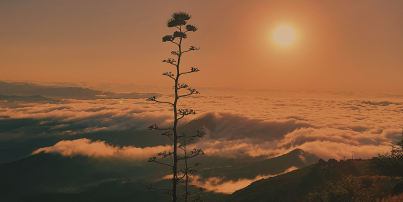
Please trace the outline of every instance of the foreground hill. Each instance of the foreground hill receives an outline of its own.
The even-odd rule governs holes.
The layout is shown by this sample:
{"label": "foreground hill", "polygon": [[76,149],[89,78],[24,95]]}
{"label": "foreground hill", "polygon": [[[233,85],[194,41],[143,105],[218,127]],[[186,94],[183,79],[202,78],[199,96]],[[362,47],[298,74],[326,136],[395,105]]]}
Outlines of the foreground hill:
{"label": "foreground hill", "polygon": [[62,192],[75,191],[92,184],[110,180],[125,179],[130,180],[148,176],[159,172],[160,167],[148,167],[132,165],[129,161],[109,160],[102,160],[78,156],[70,158],[57,155],[40,153],[40,154],[30,156],[24,159],[17,161],[0,165],[0,201],[22,201],[30,197],[46,192]]}
{"label": "foreground hill", "polygon": [[[0,165],[0,201],[63,201],[84,201],[125,201],[167,201],[167,196],[164,192],[144,190],[145,186],[152,183],[159,187],[170,187],[169,180],[159,180],[164,176],[170,173],[169,169],[159,165],[148,163],[141,165],[137,165],[130,161],[120,159],[99,159],[79,156],[71,157],[64,157],[54,154],[39,153],[20,160]],[[291,167],[302,167],[307,164],[300,159],[301,154],[305,159],[318,158],[299,150],[294,150],[287,154],[271,159],[257,159],[249,161],[203,156],[200,160],[203,166],[197,174],[205,180],[211,177],[220,177],[225,181],[243,179],[243,178],[252,179],[259,175],[269,174],[273,175],[281,173]],[[223,201],[228,195],[208,191],[202,194],[204,201],[216,202]]]}
{"label": "foreground hill", "polygon": [[400,194],[400,192],[396,192],[396,187],[401,186],[402,178],[397,178],[385,176],[379,176],[376,170],[373,166],[371,160],[351,160],[338,162],[332,159],[327,162],[321,160],[316,164],[275,177],[261,180],[254,182],[247,187],[237,191],[226,198],[225,202],[237,202],[252,201],[267,202],[282,201],[286,202],[301,201],[311,202],[342,201],[375,201],[387,197],[392,194]]}
{"label": "foreground hill", "polygon": [[[304,201],[308,202],[325,201],[375,201],[393,194],[400,194],[403,190],[403,179],[383,175],[379,171],[379,167],[374,167],[374,159],[366,160],[352,160],[342,161],[330,160],[326,162],[311,154],[307,153],[300,149],[296,149],[286,154],[270,159],[253,158],[245,159],[233,159],[205,156],[201,156],[197,161],[203,165],[197,174],[202,184],[212,178],[221,179],[209,185],[209,191],[200,194],[205,202],[284,201]],[[152,163],[140,164],[128,160],[118,159],[92,158],[80,156],[70,157],[65,157],[55,154],[39,153],[20,160],[0,165],[0,201],[10,202],[19,201],[39,201],[43,202],[58,201],[121,201],[169,201],[165,192],[145,190],[146,185],[153,184],[157,187],[162,188],[170,187],[170,180],[161,180],[163,176],[170,174],[169,169]],[[256,181],[246,187],[231,194],[223,194],[213,189],[225,183],[230,186],[238,181],[247,180],[251,181],[256,180],[258,175],[277,175],[277,176]],[[283,174],[282,173],[292,167],[298,167],[299,169]],[[191,186],[194,191],[198,188]]]}
{"label": "foreground hill", "polygon": [[261,180],[254,182],[247,187],[243,189],[237,191],[231,195],[227,197],[225,201],[231,202],[256,201],[303,201],[309,191],[313,189],[316,184],[318,184],[317,180],[318,180],[312,172],[312,169],[316,167],[316,165],[312,165],[307,167],[296,170],[285,174],[270,178]]}

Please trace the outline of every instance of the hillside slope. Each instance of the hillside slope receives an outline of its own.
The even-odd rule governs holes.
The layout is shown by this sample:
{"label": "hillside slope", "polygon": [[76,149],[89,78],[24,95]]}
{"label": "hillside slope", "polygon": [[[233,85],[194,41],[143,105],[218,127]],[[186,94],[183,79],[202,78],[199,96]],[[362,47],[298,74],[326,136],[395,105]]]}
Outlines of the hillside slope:
{"label": "hillside slope", "polygon": [[356,160],[338,161],[331,159],[327,162],[320,160],[316,164],[284,174],[271,178],[259,180],[242,189],[235,192],[226,198],[225,202],[243,202],[248,201],[271,202],[279,201],[284,202],[304,201],[308,202],[345,201],[375,201],[386,197],[390,195],[398,184],[402,182],[402,178],[397,178],[385,176],[379,176],[372,166],[371,160]]}

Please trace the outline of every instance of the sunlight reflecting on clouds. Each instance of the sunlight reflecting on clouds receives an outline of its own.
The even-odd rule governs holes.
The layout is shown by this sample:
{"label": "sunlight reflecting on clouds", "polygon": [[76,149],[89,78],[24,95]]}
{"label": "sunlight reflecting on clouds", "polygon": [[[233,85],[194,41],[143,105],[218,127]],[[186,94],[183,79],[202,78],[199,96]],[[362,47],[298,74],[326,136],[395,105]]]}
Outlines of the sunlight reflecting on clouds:
{"label": "sunlight reflecting on clouds", "polygon": [[[218,193],[231,194],[236,191],[246,187],[252,183],[253,182],[263,179],[265,179],[290,172],[298,169],[297,167],[293,166],[284,171],[284,172],[274,175],[258,175],[253,179],[246,179],[242,178],[237,180],[227,180],[226,181],[224,177],[211,177],[207,179],[204,179],[197,175],[191,177],[192,181],[189,183],[192,185],[206,189],[208,191],[213,191]],[[172,179],[172,175],[167,175],[162,178],[163,179]]]}
{"label": "sunlight reflecting on clouds", "polygon": [[[352,98],[350,94],[307,94],[295,92],[289,94],[279,92],[270,94],[261,93],[257,96],[239,94],[207,95],[183,99],[179,104],[179,108],[192,108],[197,112],[197,116],[188,116],[181,120],[180,125],[193,124],[192,127],[204,128],[207,136],[192,146],[204,149],[206,155],[234,158],[241,156],[277,156],[296,148],[300,148],[313,153],[322,158],[341,158],[354,151],[359,158],[369,158],[386,151],[393,144],[401,139],[401,133],[403,125],[403,96],[397,95],[361,94]],[[11,119],[31,119],[38,120],[47,129],[46,133],[64,135],[73,135],[98,131],[119,131],[134,128],[138,130],[147,130],[148,126],[157,123],[161,127],[169,127],[172,123],[172,108],[163,104],[157,104],[140,99],[130,99],[124,100],[124,105],[119,104],[119,100],[113,99],[99,99],[97,100],[64,100],[54,103],[38,103],[9,107],[4,102],[0,112],[0,117]],[[172,100],[172,96],[162,96],[160,100]]]}
{"label": "sunlight reflecting on clouds", "polygon": [[147,159],[151,156],[155,156],[159,153],[168,150],[172,149],[172,146],[162,146],[139,148],[131,146],[125,147],[113,146],[108,144],[103,141],[98,141],[92,142],[91,140],[83,138],[70,141],[69,140],[61,141],[50,147],[46,147],[35,150],[32,154],[37,154],[41,152],[48,153],[55,153],[59,154],[63,156],[70,156],[70,157],[78,155],[99,158],[99,157],[106,158],[112,158],[110,157],[119,158],[123,158],[135,160],[143,160]]}

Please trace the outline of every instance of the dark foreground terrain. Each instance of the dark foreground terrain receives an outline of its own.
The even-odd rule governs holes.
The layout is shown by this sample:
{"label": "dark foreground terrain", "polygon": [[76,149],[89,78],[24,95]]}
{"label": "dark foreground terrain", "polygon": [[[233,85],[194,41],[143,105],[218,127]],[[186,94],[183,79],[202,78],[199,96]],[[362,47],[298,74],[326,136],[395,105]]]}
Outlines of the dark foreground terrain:
{"label": "dark foreground terrain", "polygon": [[[222,176],[228,180],[235,180],[240,178],[253,179],[257,173],[264,174],[273,174],[280,173],[292,166],[301,168],[291,172],[254,182],[248,186],[231,194],[225,194],[207,191],[200,194],[204,201],[208,202],[281,201],[375,201],[393,195],[399,195],[402,191],[403,180],[399,177],[384,175],[385,167],[381,168],[379,162],[379,158],[368,160],[352,160],[342,161],[330,160],[326,162],[300,150],[295,150],[289,153],[279,157],[266,160],[259,160],[237,164],[230,167],[222,166],[217,162],[205,163],[211,169],[205,169],[199,173],[204,178]],[[162,191],[146,190],[145,186],[152,183],[157,187],[170,187],[170,180],[159,180],[163,176],[170,173],[158,166],[135,166],[126,161],[120,160],[102,160],[79,156],[73,157],[64,157],[57,155],[40,153],[18,161],[0,165],[0,201],[25,201],[29,202],[66,201],[121,201],[169,201],[168,196]],[[318,162],[309,166],[298,157],[303,154],[307,159]],[[198,187],[192,186],[192,190],[196,191]]]}

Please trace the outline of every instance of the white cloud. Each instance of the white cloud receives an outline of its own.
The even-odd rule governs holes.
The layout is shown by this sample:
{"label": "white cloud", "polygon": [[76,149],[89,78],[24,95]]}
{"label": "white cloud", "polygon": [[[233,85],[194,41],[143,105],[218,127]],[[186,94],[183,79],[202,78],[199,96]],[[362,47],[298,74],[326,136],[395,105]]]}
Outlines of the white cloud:
{"label": "white cloud", "polygon": [[103,141],[97,141],[93,142],[88,139],[85,138],[68,141],[70,140],[61,141],[52,146],[41,148],[36,150],[31,154],[37,154],[41,152],[48,153],[54,153],[59,154],[63,156],[67,156],[71,157],[74,156],[79,155],[97,158],[122,158],[138,160],[145,160],[152,156],[156,156],[158,153],[172,149],[172,146],[161,146],[140,148],[129,146],[125,147],[113,146],[108,144]]}
{"label": "white cloud", "polygon": [[[298,169],[297,167],[293,166],[284,171],[284,172],[274,175],[258,175],[253,179],[246,179],[242,178],[237,180],[225,180],[224,178],[216,177],[211,177],[207,179],[202,179],[199,175],[191,176],[191,180],[190,184],[199,187],[206,189],[208,191],[213,191],[217,193],[231,194],[236,191],[246,187],[252,183],[253,182],[263,179],[265,179],[290,172]],[[168,175],[161,178],[164,179],[172,179],[172,175]]]}
{"label": "white cloud", "polygon": [[[258,96],[232,95],[207,95],[183,99],[179,101],[180,108],[193,108],[199,115],[186,117],[180,122],[183,124],[209,115],[208,119],[199,127],[206,126],[207,136],[198,142],[194,146],[205,150],[206,155],[214,155],[226,157],[251,156],[265,155],[274,156],[287,152],[294,148],[302,148],[324,158],[341,158],[354,151],[363,158],[368,158],[386,150],[391,145],[401,140],[401,132],[403,116],[403,106],[401,97],[388,95],[366,94],[360,94],[356,97],[348,96],[339,93],[331,94],[322,94],[316,93],[306,94],[298,92],[285,94],[281,92],[268,92],[267,96],[257,92]],[[5,107],[0,109],[0,117],[9,117],[13,119],[31,118],[39,120],[46,125],[47,121],[56,122],[45,132],[59,134],[77,134],[103,130],[126,130],[132,128],[139,130],[146,130],[148,126],[156,123],[163,128],[172,125],[172,110],[167,105],[148,102],[143,99],[127,99],[121,106],[118,99],[100,99],[98,100],[64,100],[60,103],[46,104],[31,104],[20,107]],[[331,152],[338,147],[342,148],[347,152]],[[166,96],[162,100],[172,100],[172,97]],[[22,129],[30,130],[29,126]]]}

